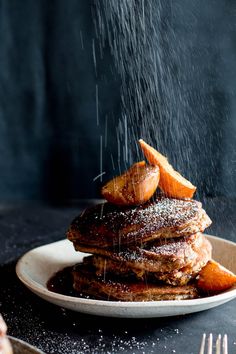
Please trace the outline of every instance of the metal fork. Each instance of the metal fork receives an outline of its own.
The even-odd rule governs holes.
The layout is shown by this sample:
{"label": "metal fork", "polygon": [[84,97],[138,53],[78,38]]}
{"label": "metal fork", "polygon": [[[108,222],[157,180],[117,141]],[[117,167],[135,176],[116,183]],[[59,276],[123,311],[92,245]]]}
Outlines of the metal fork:
{"label": "metal fork", "polygon": [[[215,354],[228,354],[228,339],[226,333],[223,337],[223,341],[221,334],[219,334],[216,340],[215,347]],[[206,336],[206,335],[204,332],[202,339],[200,350],[199,354],[205,354],[203,353],[209,354],[213,354],[213,337],[212,333],[210,333],[207,341],[207,352],[205,352]],[[222,351],[221,353],[221,349],[222,347]]]}

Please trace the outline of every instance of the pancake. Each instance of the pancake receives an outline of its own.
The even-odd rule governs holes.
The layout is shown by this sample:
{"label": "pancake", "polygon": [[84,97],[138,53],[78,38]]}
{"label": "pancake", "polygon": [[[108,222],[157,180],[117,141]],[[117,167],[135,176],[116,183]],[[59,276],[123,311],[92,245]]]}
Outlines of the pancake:
{"label": "pancake", "polygon": [[184,285],[194,278],[211,257],[211,244],[205,237],[200,234],[189,238],[178,241],[156,246],[151,247],[149,250],[136,248],[140,251],[139,255],[134,251],[127,250],[125,253],[121,252],[117,254],[110,252],[109,257],[106,257],[98,255],[89,256],[84,258],[84,264],[89,264],[94,267],[97,276],[103,276],[107,274],[117,275],[121,278],[135,278],[142,281],[146,280],[150,282],[162,281],[168,284],[175,285]]}
{"label": "pancake", "polygon": [[87,246],[102,248],[112,247],[118,245],[139,245],[156,239],[165,238],[171,238],[187,236],[201,232],[212,223],[203,208],[200,202],[193,200],[183,200],[161,197],[151,202],[135,207],[120,207],[107,203],[100,204],[87,209],[80,215],[74,219],[67,233],[67,237],[75,244],[77,250],[80,250],[80,246]]}
{"label": "pancake", "polygon": [[145,282],[132,282],[128,281],[124,282],[117,279],[98,277],[94,274],[93,270],[89,265],[79,264],[74,269],[73,273],[74,285],[74,289],[82,296],[94,297],[98,299],[120,301],[149,301],[172,300],[177,300],[197,298],[199,296],[196,287],[193,285],[175,286],[156,284],[149,284]]}
{"label": "pancake", "polygon": [[209,243],[201,233],[198,233],[190,236],[172,239],[159,239],[147,244],[143,245],[143,247],[136,246],[109,248],[88,247],[75,244],[75,248],[83,252],[95,254],[107,258],[125,266],[125,268],[145,272],[170,272],[193,264],[198,256],[199,250],[203,248],[207,245],[210,254],[211,247]]}

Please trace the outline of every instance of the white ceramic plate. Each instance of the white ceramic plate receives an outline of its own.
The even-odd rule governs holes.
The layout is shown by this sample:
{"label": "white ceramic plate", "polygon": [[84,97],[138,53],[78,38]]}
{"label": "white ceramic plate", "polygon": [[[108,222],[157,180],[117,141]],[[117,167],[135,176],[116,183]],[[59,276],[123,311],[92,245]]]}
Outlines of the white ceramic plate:
{"label": "white ceramic plate", "polygon": [[9,339],[11,343],[13,350],[14,354],[44,354],[42,351],[21,340],[14,337],[8,336]]}
{"label": "white ceramic plate", "polygon": [[[67,240],[64,240],[39,247],[28,252],[19,260],[16,267],[16,271],[19,278],[30,290],[42,298],[61,307],[80,312],[102,316],[130,318],[140,318],[163,317],[179,315],[201,311],[218,306],[236,297],[236,287],[218,295],[204,298],[188,300],[181,300],[141,302],[128,302],[106,301],[80,298],[62,295],[47,290],[46,284],[49,278],[56,272],[67,266],[69,266],[81,261],[85,254],[75,251],[71,242]],[[232,271],[236,274],[236,244],[227,240],[212,236],[207,236],[211,242],[213,247],[213,258]]]}

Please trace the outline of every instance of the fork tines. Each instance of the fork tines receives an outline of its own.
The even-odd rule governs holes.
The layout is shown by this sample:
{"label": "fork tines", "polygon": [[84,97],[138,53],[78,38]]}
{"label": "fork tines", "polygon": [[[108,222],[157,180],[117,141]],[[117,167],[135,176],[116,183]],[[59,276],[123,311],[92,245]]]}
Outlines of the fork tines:
{"label": "fork tines", "polygon": [[[223,337],[223,342],[221,334],[219,334],[216,340],[215,349],[215,354],[228,354],[228,343],[227,336],[226,333]],[[213,337],[212,333],[210,333],[207,341],[207,352],[205,352],[206,336],[205,332],[202,337],[201,345],[200,349],[199,354],[205,354],[203,353],[209,354],[213,354]],[[222,352],[221,350],[222,348]]]}

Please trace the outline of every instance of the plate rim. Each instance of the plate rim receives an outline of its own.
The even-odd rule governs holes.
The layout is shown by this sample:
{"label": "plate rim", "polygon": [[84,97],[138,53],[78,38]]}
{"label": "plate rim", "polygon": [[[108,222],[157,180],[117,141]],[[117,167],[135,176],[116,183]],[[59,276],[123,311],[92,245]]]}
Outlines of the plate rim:
{"label": "plate rim", "polygon": [[[20,257],[16,265],[16,272],[17,276],[24,285],[29,289],[35,293],[40,294],[52,299],[57,300],[69,302],[71,304],[76,303],[74,304],[88,305],[93,306],[93,305],[106,307],[109,308],[113,307],[126,308],[138,307],[141,305],[146,307],[144,308],[155,308],[157,307],[162,308],[167,306],[172,307],[179,306],[184,307],[195,306],[203,304],[208,303],[208,304],[227,299],[229,301],[235,297],[236,297],[236,288],[231,289],[216,295],[206,297],[202,298],[181,300],[173,300],[151,301],[131,301],[133,302],[103,300],[95,299],[87,299],[78,297],[74,297],[53,292],[49,291],[45,286],[43,286],[37,282],[35,280],[24,275],[22,268],[25,260],[31,252],[35,251],[53,244],[64,243],[68,239],[64,239],[36,247],[30,250]],[[236,243],[232,241],[219,237],[211,235],[205,234],[204,235],[211,239],[215,239],[230,244],[236,248]]]}
{"label": "plate rim", "polygon": [[25,346],[27,350],[28,349],[29,349],[35,352],[35,354],[45,354],[44,352],[31,344],[23,340],[13,336],[9,335],[7,335],[8,339],[13,343],[14,346],[14,343],[21,344]]}

